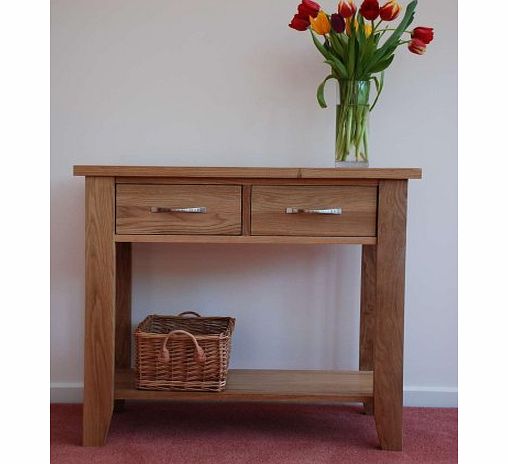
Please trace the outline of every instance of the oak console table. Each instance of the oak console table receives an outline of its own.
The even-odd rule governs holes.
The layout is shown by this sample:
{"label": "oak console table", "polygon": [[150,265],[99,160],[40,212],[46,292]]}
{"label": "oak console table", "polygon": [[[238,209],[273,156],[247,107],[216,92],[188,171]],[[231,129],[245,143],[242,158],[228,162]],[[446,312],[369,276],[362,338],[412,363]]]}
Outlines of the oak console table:
{"label": "oak console table", "polygon": [[[421,169],[215,168],[108,166],[74,166],[74,176],[86,176],[85,237],[86,288],[83,441],[84,446],[99,446],[105,443],[114,408],[125,400],[240,401],[328,402],[363,402],[366,412],[374,416],[381,448],[388,450],[402,450],[403,335],[407,184],[409,179],[421,179]],[[219,393],[144,391],[134,389],[134,374],[131,368],[131,242],[189,243],[362,244],[361,286],[360,359],[358,371],[231,370],[226,391]]]}

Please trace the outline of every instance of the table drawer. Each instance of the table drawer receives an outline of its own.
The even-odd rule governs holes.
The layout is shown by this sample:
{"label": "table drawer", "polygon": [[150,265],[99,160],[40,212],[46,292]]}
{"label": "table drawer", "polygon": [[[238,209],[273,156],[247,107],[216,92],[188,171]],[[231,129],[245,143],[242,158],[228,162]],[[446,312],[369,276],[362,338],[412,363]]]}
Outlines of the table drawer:
{"label": "table drawer", "polygon": [[251,219],[251,235],[308,236],[376,236],[377,200],[377,186],[370,186],[254,186],[252,190]]}
{"label": "table drawer", "polygon": [[189,234],[212,235],[239,235],[241,231],[241,186],[229,185],[159,185],[117,184],[116,191],[116,234]]}

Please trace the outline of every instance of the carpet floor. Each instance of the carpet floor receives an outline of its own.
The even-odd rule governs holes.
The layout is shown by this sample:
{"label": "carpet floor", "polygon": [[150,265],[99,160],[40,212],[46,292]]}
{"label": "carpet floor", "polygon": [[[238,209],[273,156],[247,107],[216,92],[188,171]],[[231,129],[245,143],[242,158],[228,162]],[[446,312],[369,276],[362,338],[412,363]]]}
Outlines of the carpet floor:
{"label": "carpet floor", "polygon": [[373,417],[364,415],[360,406],[320,406],[280,404],[219,404],[127,402],[124,410],[113,415],[108,439],[105,447],[87,448],[80,446],[82,411],[81,404],[51,404],[51,462],[57,464],[82,464],[86,463],[123,464],[167,463],[174,464],[244,464],[328,464],[421,463],[436,464],[457,462],[457,409],[404,408],[404,452],[388,452],[379,450]]}

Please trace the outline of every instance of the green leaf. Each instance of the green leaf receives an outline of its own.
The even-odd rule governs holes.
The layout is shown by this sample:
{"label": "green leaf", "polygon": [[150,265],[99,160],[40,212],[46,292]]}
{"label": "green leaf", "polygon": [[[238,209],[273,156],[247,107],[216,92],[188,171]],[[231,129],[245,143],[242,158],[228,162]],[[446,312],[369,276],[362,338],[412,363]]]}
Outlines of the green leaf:
{"label": "green leaf", "polygon": [[394,58],[395,55],[391,55],[386,59],[378,63],[374,66],[370,68],[369,67],[369,72],[372,74],[384,71],[392,62]]}
{"label": "green leaf", "polygon": [[356,32],[356,36],[358,44],[358,51],[356,59],[355,67],[356,75],[357,80],[361,76],[362,72],[362,68],[361,64],[365,53],[367,48],[367,38],[365,32],[365,23],[363,17],[360,15],[358,15],[358,28]]}
{"label": "green leaf", "polygon": [[348,42],[348,38],[347,34],[343,33],[339,34],[337,34],[338,39],[342,45],[344,50],[346,51],[347,49]]}
{"label": "green leaf", "polygon": [[338,75],[338,77],[342,77],[346,78],[347,77],[347,73],[346,68],[343,63],[340,60],[336,59],[334,60],[325,60],[325,63],[329,64]]}
{"label": "green leaf", "polygon": [[376,36],[372,34],[368,37],[367,37],[360,52],[360,56],[358,60],[357,71],[357,78],[360,80],[365,80],[369,78],[370,74],[365,72],[371,63],[372,58],[376,50],[377,45],[377,41]]}
{"label": "green leaf", "polygon": [[405,13],[403,18],[395,30],[379,50],[380,57],[384,56],[386,51],[392,47],[396,48],[401,37],[404,32],[412,22],[414,18],[414,14],[417,4],[417,0],[413,0],[412,2],[407,5]]}
{"label": "green leaf", "polygon": [[312,30],[313,29],[308,29],[310,30],[313,41],[316,47],[327,60],[331,60],[329,59],[332,58],[331,52],[327,51],[323,44],[320,42]]}
{"label": "green leaf", "polygon": [[374,43],[376,48],[379,43],[381,36],[382,38],[382,33],[375,33],[374,35],[373,33],[374,39]]}
{"label": "green leaf", "polygon": [[381,72],[379,81],[376,77],[372,77],[375,83],[377,94],[373,103],[370,108],[371,112],[374,108],[378,100],[384,85],[384,72]]}
{"label": "green leaf", "polygon": [[363,16],[359,14],[358,17],[358,29],[357,34],[358,40],[360,47],[361,48],[366,39],[365,30],[365,24]]}
{"label": "green leaf", "polygon": [[327,106],[324,97],[324,89],[326,82],[330,79],[335,78],[336,80],[336,76],[329,74],[318,87],[317,92],[317,98],[318,102],[322,109],[323,108],[327,108]]}
{"label": "green leaf", "polygon": [[311,31],[312,38],[315,45],[324,57],[326,58],[325,63],[329,64],[333,68],[337,70],[339,74],[346,76],[347,74],[345,67],[341,60],[337,57],[320,42],[312,30]]}
{"label": "green leaf", "polygon": [[350,79],[354,79],[355,63],[355,46],[356,40],[352,31],[355,27],[351,27],[351,34],[348,41],[347,58],[347,75]]}
{"label": "green leaf", "polygon": [[338,35],[339,34],[335,33],[332,29],[329,36],[331,45],[333,50],[338,56],[342,57],[344,56],[345,48],[341,41],[339,40]]}
{"label": "green leaf", "polygon": [[[387,68],[393,60],[393,55],[397,47],[399,46],[399,42],[402,35],[412,22],[414,18],[414,14],[417,4],[417,0],[414,0],[408,4],[403,18],[395,30],[379,49],[376,50],[369,62],[364,61],[365,65],[363,69],[363,73],[369,75],[379,72]],[[379,42],[380,36],[375,40]]]}

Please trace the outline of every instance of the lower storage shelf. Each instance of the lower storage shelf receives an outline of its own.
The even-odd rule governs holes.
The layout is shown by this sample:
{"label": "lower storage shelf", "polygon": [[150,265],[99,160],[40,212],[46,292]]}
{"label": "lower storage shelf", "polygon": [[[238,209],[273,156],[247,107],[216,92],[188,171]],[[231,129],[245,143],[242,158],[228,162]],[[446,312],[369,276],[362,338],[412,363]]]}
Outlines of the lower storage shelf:
{"label": "lower storage shelf", "polygon": [[259,401],[325,403],[338,402],[362,402],[370,400],[373,396],[373,373],[369,371],[334,371],[312,370],[255,370],[233,369],[229,371],[227,387],[224,392],[183,392],[139,390],[134,387],[134,369],[118,369],[115,374],[115,399],[203,401],[247,401],[252,402]]}

